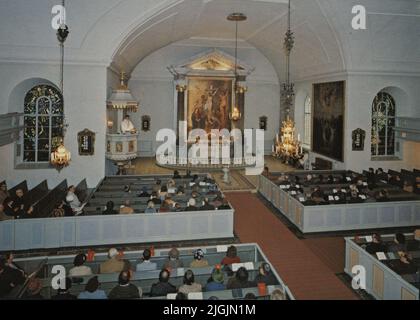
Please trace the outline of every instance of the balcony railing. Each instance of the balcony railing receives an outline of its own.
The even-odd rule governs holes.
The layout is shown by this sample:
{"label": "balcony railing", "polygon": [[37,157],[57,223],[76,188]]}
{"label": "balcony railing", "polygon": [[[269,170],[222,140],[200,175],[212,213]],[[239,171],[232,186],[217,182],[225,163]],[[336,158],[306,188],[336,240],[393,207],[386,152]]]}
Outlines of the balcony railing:
{"label": "balcony railing", "polygon": [[22,123],[20,119],[22,118],[23,114],[19,113],[11,113],[9,114],[0,115],[0,146],[7,145],[14,142],[18,140],[20,132],[24,127],[20,124]]}

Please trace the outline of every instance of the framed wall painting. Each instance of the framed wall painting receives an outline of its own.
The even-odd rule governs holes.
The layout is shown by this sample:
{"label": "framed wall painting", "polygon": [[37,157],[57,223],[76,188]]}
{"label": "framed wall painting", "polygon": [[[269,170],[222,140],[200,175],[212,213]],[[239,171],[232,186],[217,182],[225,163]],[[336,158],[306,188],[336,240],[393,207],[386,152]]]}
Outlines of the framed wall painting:
{"label": "framed wall painting", "polygon": [[190,77],[188,83],[188,94],[186,118],[188,125],[188,132],[194,129],[202,129],[209,133],[214,129],[222,130],[223,129],[231,130],[231,123],[229,118],[229,114],[232,110],[233,88],[233,82],[232,78],[210,78]]}
{"label": "framed wall painting", "polygon": [[338,161],[343,162],[344,158],[344,126],[345,104],[345,81],[334,82],[315,84],[313,86],[313,128],[312,151]]}

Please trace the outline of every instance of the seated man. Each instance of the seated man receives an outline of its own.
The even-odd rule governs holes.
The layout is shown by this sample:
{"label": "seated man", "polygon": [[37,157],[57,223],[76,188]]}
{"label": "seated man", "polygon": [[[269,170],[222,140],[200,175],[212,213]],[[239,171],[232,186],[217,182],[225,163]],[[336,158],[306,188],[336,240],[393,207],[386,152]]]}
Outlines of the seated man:
{"label": "seated man", "polygon": [[118,281],[118,285],[111,290],[108,297],[110,299],[137,299],[141,298],[142,294],[142,290],[130,282],[130,273],[127,271],[122,271],[119,276]]}
{"label": "seated man", "polygon": [[83,209],[86,204],[85,203],[83,204],[81,203],[78,197],[75,193],[76,191],[76,189],[73,185],[69,187],[67,192],[66,199],[67,202],[71,208],[75,216],[82,214],[83,213]]}
{"label": "seated man", "polygon": [[177,291],[176,287],[169,282],[170,274],[168,270],[165,269],[160,272],[159,277],[159,282],[152,285],[150,295],[153,297],[162,297],[167,295],[168,294],[172,293],[176,293]]}
{"label": "seated man", "polygon": [[389,247],[389,251],[394,253],[403,252],[407,251],[407,247],[405,235],[401,233],[397,233],[395,236],[393,244],[392,243]]}
{"label": "seated man", "polygon": [[188,202],[187,209],[186,207],[185,211],[198,211],[198,209],[196,205],[196,200],[193,198],[191,198]]}
{"label": "seated man", "polygon": [[145,249],[143,252],[142,257],[142,262],[138,264],[137,263],[136,270],[138,272],[145,271],[149,271],[156,270],[157,268],[157,264],[153,262],[150,261],[151,257],[151,252],[149,249]]}
{"label": "seated man", "polygon": [[21,272],[20,270],[16,270],[11,268],[6,265],[6,260],[0,257],[0,298],[3,298],[10,294],[13,289],[19,285],[21,285],[25,282],[26,278]]}
{"label": "seated man", "polygon": [[207,198],[205,198],[203,202],[203,203],[202,207],[200,207],[199,211],[211,211],[215,209],[215,207],[209,203],[209,199]]}
{"label": "seated man", "polygon": [[77,296],[71,294],[70,291],[70,290],[72,286],[72,281],[69,277],[65,278],[65,288],[63,289],[59,288],[56,295],[51,297],[51,300],[76,300],[77,298]]}
{"label": "seated man", "polygon": [[371,254],[375,254],[378,252],[386,252],[387,250],[387,249],[386,245],[382,243],[381,237],[378,233],[374,233],[372,237],[373,241],[366,246],[366,251]]}
{"label": "seated man", "polygon": [[163,268],[169,270],[173,269],[182,268],[183,266],[183,262],[179,258],[180,253],[179,253],[178,249],[174,248],[173,248],[169,251],[168,255],[168,259],[165,262],[163,266]]}
{"label": "seated man", "polygon": [[125,215],[129,214],[133,214],[134,213],[134,209],[131,206],[130,200],[125,200],[124,204],[125,205],[121,206],[119,213]]}
{"label": "seated man", "polygon": [[17,189],[16,191],[16,195],[13,200],[13,208],[16,209],[23,211],[27,206],[27,205],[24,199],[24,193],[22,189]]}
{"label": "seated man", "polygon": [[416,265],[411,260],[406,252],[401,252],[399,260],[393,260],[390,262],[390,266],[394,271],[400,275],[413,274],[417,273],[418,269]]}
{"label": "seated man", "polygon": [[118,250],[114,248],[111,248],[108,253],[109,260],[108,260],[104,262],[100,265],[100,273],[104,274],[109,273],[115,273],[123,271],[125,267],[125,262],[121,259],[120,259]]}
{"label": "seated man", "polygon": [[132,133],[136,133],[136,130],[133,124],[130,119],[130,116],[128,115],[127,114],[124,118],[124,119],[121,124],[121,130],[123,134]]}

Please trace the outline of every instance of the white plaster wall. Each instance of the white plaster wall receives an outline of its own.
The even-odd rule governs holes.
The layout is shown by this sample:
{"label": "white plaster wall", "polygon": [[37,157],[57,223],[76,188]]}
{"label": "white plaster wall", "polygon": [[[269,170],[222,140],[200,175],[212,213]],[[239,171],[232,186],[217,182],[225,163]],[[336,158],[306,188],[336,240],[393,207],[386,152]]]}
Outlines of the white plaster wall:
{"label": "white plaster wall", "polygon": [[[155,139],[157,131],[161,128],[175,128],[174,119],[176,115],[173,77],[166,68],[171,65],[177,65],[200,53],[205,52],[214,48],[194,45],[193,40],[189,40],[188,43],[180,42],[163,48],[153,53],[142,61],[134,70],[129,81],[129,86],[134,96],[140,100],[140,109],[134,119],[135,125],[140,128],[142,115],[151,115],[151,132],[140,132],[140,152],[143,143],[153,143],[153,152],[157,146]],[[240,61],[255,68],[254,72],[249,76],[247,81],[248,89],[245,100],[245,128],[259,128],[259,117],[268,116],[268,129],[265,136],[265,149],[270,153],[273,138],[279,129],[280,107],[280,90],[276,72],[270,62],[255,48],[248,46],[244,46],[238,50],[238,57]],[[215,47],[220,50],[234,56],[234,48],[228,47]]]}
{"label": "white plaster wall", "polygon": [[[66,66],[64,84],[65,114],[66,120],[70,124],[65,139],[65,145],[72,154],[72,160],[70,166],[64,169],[59,174],[55,169],[41,170],[15,170],[14,143],[0,148],[0,177],[6,179],[10,187],[26,179],[31,188],[47,178],[50,188],[67,178],[70,184],[76,184],[86,177],[90,187],[96,186],[99,181],[103,178],[105,170],[105,141],[106,119],[105,107],[106,93],[106,67],[76,66]],[[0,114],[11,112],[22,112],[25,93],[17,94],[12,94],[14,88],[27,79],[36,77],[49,80],[58,85],[59,69],[57,65],[34,64],[0,63],[0,74],[7,75],[0,79],[0,97],[3,102],[0,107]],[[78,155],[77,133],[86,128],[96,132],[95,156],[83,157]],[[20,101],[15,97],[20,96]]]}

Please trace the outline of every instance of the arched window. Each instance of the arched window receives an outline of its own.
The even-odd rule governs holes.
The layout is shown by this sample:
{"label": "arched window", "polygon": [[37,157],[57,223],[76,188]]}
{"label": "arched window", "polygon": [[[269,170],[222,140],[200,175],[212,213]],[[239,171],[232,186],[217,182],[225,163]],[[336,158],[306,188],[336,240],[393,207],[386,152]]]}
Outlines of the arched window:
{"label": "arched window", "polygon": [[396,111],[395,100],[391,95],[385,92],[380,92],[374,99],[372,107],[372,135],[371,152],[372,156],[395,156],[395,127],[396,119],[395,121]]}
{"label": "arched window", "polygon": [[304,119],[305,123],[304,132],[304,139],[303,144],[308,147],[310,148],[311,146],[312,132],[312,108],[311,99],[308,95],[305,100],[304,109]]}
{"label": "arched window", "polygon": [[64,114],[63,109],[63,99],[61,93],[55,87],[48,85],[38,85],[30,90],[25,96],[24,105],[24,122],[23,153],[23,162],[28,163],[45,163],[49,162],[51,153],[58,146],[60,141],[63,136]]}

